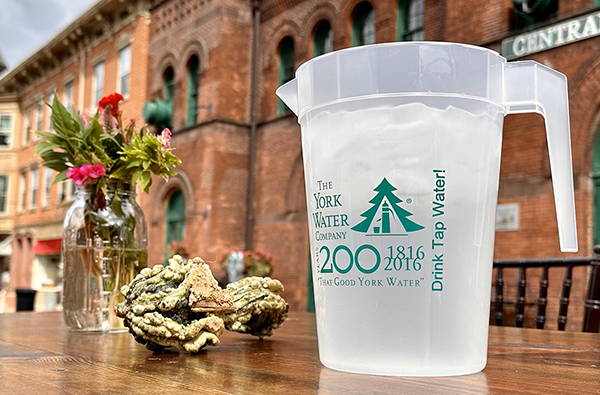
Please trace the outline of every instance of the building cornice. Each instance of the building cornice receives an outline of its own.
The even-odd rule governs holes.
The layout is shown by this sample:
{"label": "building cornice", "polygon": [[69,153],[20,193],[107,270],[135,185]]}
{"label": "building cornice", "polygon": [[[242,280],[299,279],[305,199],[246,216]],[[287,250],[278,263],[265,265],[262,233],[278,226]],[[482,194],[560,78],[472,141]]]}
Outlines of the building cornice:
{"label": "building cornice", "polygon": [[113,39],[116,32],[131,23],[136,21],[138,17],[146,14],[150,8],[150,0],[101,0],[63,30],[38,49],[23,61],[5,74],[0,80],[0,94],[5,92],[19,95],[52,73],[58,73],[65,63],[75,60],[79,52],[88,50],[109,39]]}

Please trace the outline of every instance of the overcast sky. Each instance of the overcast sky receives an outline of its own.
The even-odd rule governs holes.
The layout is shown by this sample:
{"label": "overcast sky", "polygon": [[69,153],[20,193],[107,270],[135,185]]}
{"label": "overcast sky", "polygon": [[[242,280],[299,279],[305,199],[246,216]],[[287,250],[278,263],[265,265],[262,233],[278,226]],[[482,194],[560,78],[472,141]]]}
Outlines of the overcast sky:
{"label": "overcast sky", "polygon": [[92,6],[97,0],[0,0],[0,50],[9,68],[16,66],[53,37],[70,23]]}

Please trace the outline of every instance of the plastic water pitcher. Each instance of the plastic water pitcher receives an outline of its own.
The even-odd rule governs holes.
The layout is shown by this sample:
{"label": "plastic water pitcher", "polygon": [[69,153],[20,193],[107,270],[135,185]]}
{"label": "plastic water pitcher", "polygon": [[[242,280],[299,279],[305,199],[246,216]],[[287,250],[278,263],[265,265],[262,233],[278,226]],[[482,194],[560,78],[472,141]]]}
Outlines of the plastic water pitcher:
{"label": "plastic water pitcher", "polygon": [[497,52],[473,46],[447,43],[417,42],[374,45],[337,51],[311,60],[298,67],[296,78],[279,88],[277,94],[298,117],[301,126],[320,361],[329,368],[352,372],[383,375],[438,376],[467,374],[481,371],[486,365],[495,224],[503,119],[506,114],[539,113],[545,118],[561,251],[576,252],[577,246],[566,76],[533,61],[507,63]]}

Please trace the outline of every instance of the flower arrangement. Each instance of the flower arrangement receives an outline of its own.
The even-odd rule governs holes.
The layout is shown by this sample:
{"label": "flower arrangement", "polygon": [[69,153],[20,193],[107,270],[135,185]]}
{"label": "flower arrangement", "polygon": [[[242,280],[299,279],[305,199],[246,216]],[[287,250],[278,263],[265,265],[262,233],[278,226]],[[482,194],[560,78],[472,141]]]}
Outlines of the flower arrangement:
{"label": "flower arrangement", "polygon": [[[244,264],[243,275],[246,277],[256,276],[261,277],[267,277],[271,275],[273,271],[273,258],[271,254],[258,250],[251,251],[243,251]],[[229,254],[225,254],[217,258],[217,262],[226,274],[227,273],[227,269]]]}
{"label": "flower arrangement", "polygon": [[[181,162],[173,153],[170,145],[171,133],[168,129],[163,130],[160,136],[155,136],[145,125],[138,129],[134,118],[124,123],[118,103],[124,98],[119,94],[113,94],[100,100],[96,114],[89,120],[73,107],[66,109],[55,96],[51,104],[53,132],[35,131],[43,140],[36,146],[36,154],[41,156],[43,165],[58,172],[53,184],[70,178],[79,187],[76,200],[68,211],[64,222],[63,259],[65,274],[63,305],[68,326],[74,328],[109,329],[123,329],[114,312],[114,305],[122,301],[121,286],[128,284],[147,264],[147,237],[145,220],[141,209],[135,200],[135,185],[139,182],[140,189],[147,194],[152,183],[152,173],[167,180],[176,173],[172,170]],[[107,321],[102,305],[109,307],[112,313]],[[95,289],[83,290],[81,284],[87,284]]]}
{"label": "flower arrangement", "polygon": [[36,131],[44,140],[37,145],[35,154],[41,156],[43,165],[58,172],[54,184],[70,177],[77,186],[87,185],[94,187],[96,195],[100,192],[106,195],[107,180],[127,181],[134,184],[139,180],[141,190],[147,193],[152,183],[152,173],[167,180],[176,173],[172,169],[181,162],[172,152],[170,145],[171,132],[166,128],[159,137],[152,134],[145,125],[137,129],[135,119],[131,119],[128,124],[124,125],[118,103],[124,98],[119,94],[113,94],[101,99],[95,116],[90,121],[73,107],[68,110],[62,105],[55,94],[53,102],[49,105],[52,109],[52,122],[55,132]]}

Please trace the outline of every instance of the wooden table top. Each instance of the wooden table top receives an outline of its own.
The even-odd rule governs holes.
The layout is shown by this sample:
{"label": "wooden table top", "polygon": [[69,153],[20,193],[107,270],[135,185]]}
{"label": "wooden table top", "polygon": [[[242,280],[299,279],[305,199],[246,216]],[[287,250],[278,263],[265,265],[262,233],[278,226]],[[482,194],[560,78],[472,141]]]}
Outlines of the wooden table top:
{"label": "wooden table top", "polygon": [[289,318],[271,338],[260,340],[251,336],[227,332],[222,337],[221,346],[208,348],[196,355],[179,353],[153,354],[134,341],[129,333],[112,334],[72,332],[65,327],[60,313],[16,313],[0,315],[0,394],[75,394],[165,394],[197,393],[202,394],[466,394],[600,394],[600,334],[580,333],[506,327],[491,327],[488,365],[483,372],[471,375],[442,378],[410,378],[361,375],[334,371],[320,365],[318,356],[314,315],[306,313],[291,313]]}

